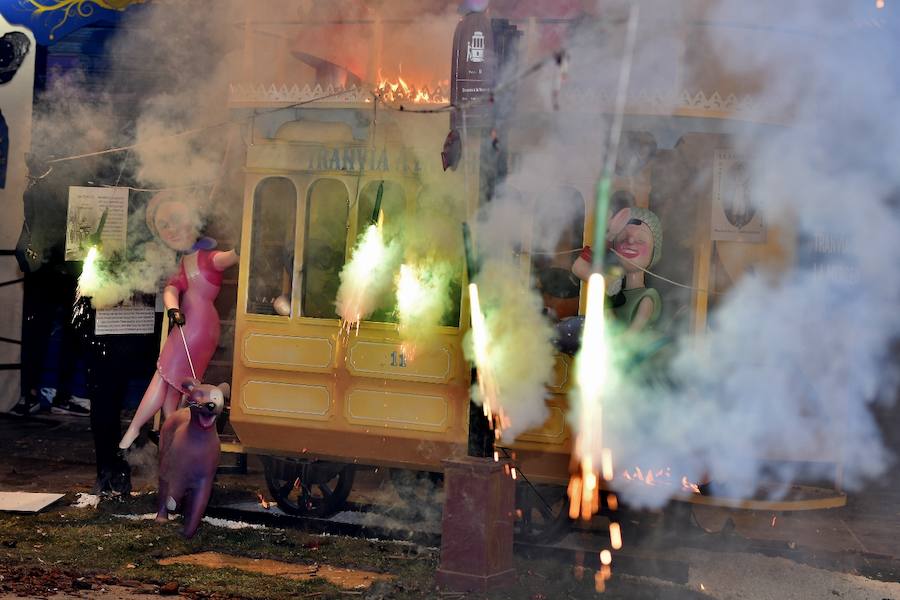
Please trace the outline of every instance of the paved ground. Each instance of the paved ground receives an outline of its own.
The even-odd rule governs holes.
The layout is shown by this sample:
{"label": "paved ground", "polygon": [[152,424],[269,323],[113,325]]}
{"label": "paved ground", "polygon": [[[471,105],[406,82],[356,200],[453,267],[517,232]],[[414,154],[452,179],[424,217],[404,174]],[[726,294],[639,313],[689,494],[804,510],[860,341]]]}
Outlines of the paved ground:
{"label": "paved ground", "polygon": [[[670,589],[674,597],[705,597],[731,599],[771,598],[776,599],[836,598],[900,600],[900,479],[887,478],[848,498],[847,507],[829,510],[788,513],[772,513],[710,509],[698,515],[701,521],[730,520],[723,533],[711,535],[691,524],[690,506],[661,513],[634,513],[626,530],[626,547],[619,556],[618,577],[635,581],[651,581],[661,589]],[[90,492],[95,475],[88,419],[72,417],[18,418],[0,413],[0,491]],[[575,531],[555,547],[566,556],[579,556],[579,551],[589,557],[602,546],[600,522]],[[251,456],[248,474],[220,476],[220,482],[253,498],[256,491],[266,492],[259,462]],[[379,475],[371,473],[358,479],[351,500],[366,502],[385,497]],[[156,590],[108,585],[93,588],[95,593],[107,588],[107,596],[92,594],[93,598],[141,597]],[[155,489],[153,465],[149,463],[135,472],[135,489],[149,492]],[[440,520],[437,513],[429,518]]]}

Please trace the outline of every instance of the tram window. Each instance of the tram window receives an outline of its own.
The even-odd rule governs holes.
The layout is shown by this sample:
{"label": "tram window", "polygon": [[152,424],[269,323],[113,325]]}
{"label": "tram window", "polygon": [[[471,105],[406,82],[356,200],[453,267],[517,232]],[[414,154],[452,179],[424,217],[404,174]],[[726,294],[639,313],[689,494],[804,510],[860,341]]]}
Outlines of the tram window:
{"label": "tram window", "polygon": [[[585,205],[583,197],[577,190],[567,187],[562,187],[555,193],[567,219],[555,242],[549,239],[544,243],[536,243],[532,256],[532,271],[543,298],[545,309],[552,315],[558,318],[563,318],[577,314],[578,310],[580,289],[579,279],[571,272],[572,265],[578,257],[583,246],[583,236],[585,220]],[[545,238],[543,223],[534,223],[534,240],[540,240]]]}
{"label": "tram window", "polygon": [[[385,243],[389,243],[399,235],[405,219],[405,195],[401,184],[383,180],[383,190],[380,208],[383,238]],[[378,215],[374,214],[378,190],[382,182],[377,180],[368,182],[362,189],[359,197],[356,240]],[[395,308],[396,300],[394,292],[390,291],[378,300],[376,309],[367,320],[378,322],[398,322]]]}
{"label": "tram window", "polygon": [[465,218],[465,205],[462,199],[455,195],[456,191],[443,190],[432,187],[426,187],[418,194],[414,208],[414,222],[426,235],[414,237],[415,245],[412,249],[413,254],[433,258],[432,264],[441,278],[447,298],[446,308],[439,322],[440,326],[458,327],[460,319],[460,307],[462,296],[462,282],[464,266],[464,251],[461,226]]}
{"label": "tram window", "polygon": [[296,189],[289,179],[282,177],[269,177],[259,183],[254,194],[247,308],[247,313],[285,316],[290,315],[297,199]]}
{"label": "tram window", "polygon": [[301,314],[308,317],[323,318],[337,318],[335,303],[340,282],[339,275],[345,263],[346,236],[349,208],[349,194],[346,187],[342,182],[332,179],[320,179],[311,186],[308,193],[305,224],[305,241],[303,271],[304,275],[301,296]]}

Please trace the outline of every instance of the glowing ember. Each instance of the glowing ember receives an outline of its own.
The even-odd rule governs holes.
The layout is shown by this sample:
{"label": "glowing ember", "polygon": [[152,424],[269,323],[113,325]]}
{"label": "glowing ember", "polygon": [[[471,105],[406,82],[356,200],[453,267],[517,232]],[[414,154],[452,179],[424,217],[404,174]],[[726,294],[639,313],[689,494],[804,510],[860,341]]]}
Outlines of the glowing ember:
{"label": "glowing ember", "polygon": [[396,81],[391,81],[384,77],[379,70],[379,81],[374,93],[383,101],[389,103],[444,104],[450,100],[447,91],[450,81],[444,81],[433,84],[430,88],[426,85],[416,85],[407,83],[402,76],[397,76]]}
{"label": "glowing ember", "polygon": [[[606,583],[612,576],[612,568],[608,565],[601,565],[599,570],[594,575],[594,586],[598,592],[606,591]],[[609,552],[607,549],[602,552]],[[601,561],[602,559],[602,553],[601,551]],[[610,560],[612,560],[612,556],[610,556]]]}
{"label": "glowing ember", "polygon": [[611,543],[612,548],[617,550],[622,547],[622,540],[621,529],[619,523],[611,522],[609,526],[609,530]]}
{"label": "glowing ember", "polygon": [[[632,470],[626,470],[622,471],[621,475],[624,480],[631,482],[636,482],[655,487],[660,486],[672,486],[677,485],[673,479],[670,467],[655,470],[651,469],[642,470],[640,467],[636,467]],[[682,490],[694,494],[702,494],[698,485],[690,481],[686,476],[681,476],[680,485]]]}
{"label": "glowing ember", "polygon": [[698,485],[689,481],[686,476],[683,476],[681,481],[682,487],[685,490],[695,494],[701,494],[701,492]]}
{"label": "glowing ember", "polygon": [[604,480],[611,481],[613,478],[613,469],[612,454],[609,448],[604,448],[601,453],[601,468]]}
{"label": "glowing ember", "polygon": [[601,566],[600,570],[595,573],[595,589],[599,592],[605,591],[605,582],[609,580],[612,574],[611,565],[612,556],[609,550],[603,550],[600,554]]}
{"label": "glowing ember", "polygon": [[618,503],[617,496],[611,493],[607,495],[607,504],[608,508],[612,511],[616,511],[618,508]]}

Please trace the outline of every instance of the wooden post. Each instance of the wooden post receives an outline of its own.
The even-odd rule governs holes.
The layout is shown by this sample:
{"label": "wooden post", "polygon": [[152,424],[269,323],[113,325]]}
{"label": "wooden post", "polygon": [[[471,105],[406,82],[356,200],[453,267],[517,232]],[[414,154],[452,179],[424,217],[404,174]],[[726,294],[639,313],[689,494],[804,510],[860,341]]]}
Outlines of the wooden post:
{"label": "wooden post", "polygon": [[444,461],[444,482],[445,498],[442,522],[441,564],[435,576],[439,585],[455,591],[470,592],[481,592],[512,583],[514,579],[514,568],[512,563],[513,529],[515,502],[515,483],[506,472],[509,466],[506,462],[496,462],[491,459],[466,457]]}

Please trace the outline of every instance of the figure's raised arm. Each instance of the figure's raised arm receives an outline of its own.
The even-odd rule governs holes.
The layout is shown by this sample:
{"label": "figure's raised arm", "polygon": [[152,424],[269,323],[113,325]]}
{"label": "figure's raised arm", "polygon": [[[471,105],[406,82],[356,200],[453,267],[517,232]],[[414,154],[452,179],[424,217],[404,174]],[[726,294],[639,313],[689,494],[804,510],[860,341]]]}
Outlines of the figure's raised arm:
{"label": "figure's raised arm", "polygon": [[212,262],[215,269],[219,271],[223,271],[238,263],[240,258],[235,249],[225,252],[217,252],[212,258]]}

